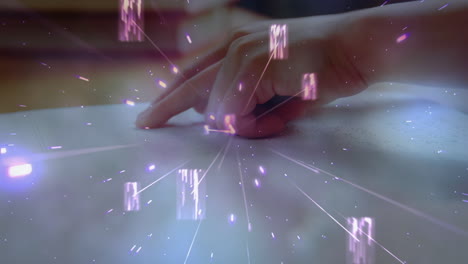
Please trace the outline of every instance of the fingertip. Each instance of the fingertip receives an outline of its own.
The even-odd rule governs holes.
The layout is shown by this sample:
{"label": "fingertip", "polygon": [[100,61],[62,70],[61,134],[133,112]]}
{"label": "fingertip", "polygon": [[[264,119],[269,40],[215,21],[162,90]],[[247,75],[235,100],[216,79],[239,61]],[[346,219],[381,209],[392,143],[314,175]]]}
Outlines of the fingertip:
{"label": "fingertip", "polygon": [[146,129],[149,128],[157,128],[163,126],[167,121],[167,119],[163,117],[162,113],[161,113],[157,111],[157,107],[151,106],[145,110],[138,115],[135,124],[138,128]]}

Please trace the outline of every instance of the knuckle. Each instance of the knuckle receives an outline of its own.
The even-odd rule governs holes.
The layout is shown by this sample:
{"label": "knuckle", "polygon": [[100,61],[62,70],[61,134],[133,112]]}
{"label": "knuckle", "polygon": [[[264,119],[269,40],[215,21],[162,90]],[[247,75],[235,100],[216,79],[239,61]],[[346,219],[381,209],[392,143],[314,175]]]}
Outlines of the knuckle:
{"label": "knuckle", "polygon": [[248,53],[248,52],[252,46],[252,43],[250,39],[246,36],[238,38],[237,39],[233,41],[229,47],[228,54],[228,55],[232,55],[236,56]]}
{"label": "knuckle", "polygon": [[230,34],[230,39],[229,37],[230,42],[232,42],[239,38],[246,36],[252,33],[250,31],[246,26],[241,26],[232,30]]}

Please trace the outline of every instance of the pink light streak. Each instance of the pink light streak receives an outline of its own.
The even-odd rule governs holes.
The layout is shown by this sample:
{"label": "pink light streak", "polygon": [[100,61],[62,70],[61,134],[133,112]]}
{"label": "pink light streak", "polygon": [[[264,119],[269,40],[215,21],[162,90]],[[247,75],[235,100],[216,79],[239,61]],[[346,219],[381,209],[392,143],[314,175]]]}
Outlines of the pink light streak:
{"label": "pink light streak", "polygon": [[[217,129],[213,129],[208,126],[210,125],[204,125],[204,132],[207,136],[210,132],[214,132],[223,133],[234,135],[236,133],[235,126],[235,115],[229,114],[231,115],[226,115],[224,118],[224,129],[221,130]],[[214,120],[214,116],[212,115],[211,115],[208,117],[212,120]]]}
{"label": "pink light streak", "polygon": [[254,183],[257,188],[261,187],[260,186],[260,181],[258,179],[254,179]]}
{"label": "pink light streak", "polygon": [[128,182],[124,184],[124,210],[127,211],[139,211],[140,209],[140,198],[138,194],[139,184],[138,182]]}
{"label": "pink light streak", "polygon": [[49,147],[49,149],[53,150],[62,149],[62,146],[53,146]]}
{"label": "pink light streak", "polygon": [[192,44],[192,40],[189,34],[187,34],[185,35],[187,40],[189,44]]}
{"label": "pink light streak", "polygon": [[131,106],[135,106],[135,102],[130,100],[126,100],[123,102],[127,105]]}
{"label": "pink light streak", "polygon": [[143,36],[140,29],[144,26],[143,16],[142,9],[142,0],[120,0],[120,7],[119,30],[119,40],[125,42],[130,42],[135,41],[139,42],[143,41]]}
{"label": "pink light streak", "polygon": [[287,59],[288,55],[288,40],[287,25],[285,24],[272,24],[270,27],[270,42],[269,40],[270,48],[270,54],[272,54],[273,59],[280,60],[282,60]]}
{"label": "pink light streak", "polygon": [[200,175],[202,174],[202,170],[198,169],[181,169],[177,172],[179,173],[177,180],[177,219],[182,220],[180,219],[199,220],[204,219],[205,215],[205,190],[204,186],[200,185]]}
{"label": "pink light streak", "polygon": [[[355,240],[348,236],[347,259],[347,263],[352,264],[371,264],[375,263],[375,249],[372,237],[374,233],[374,226],[373,219],[368,217],[359,218],[349,217],[347,220],[348,229],[349,227],[355,236],[360,238],[359,242]],[[366,233],[362,230],[367,227],[367,231]]]}
{"label": "pink light streak", "polygon": [[235,115],[231,114],[224,116],[224,124],[225,130],[230,131],[227,133],[231,134],[235,134],[236,132],[235,128],[234,130],[235,124]]}
{"label": "pink light streak", "polygon": [[303,93],[302,96],[303,101],[304,100],[317,100],[317,83],[316,74],[314,73],[307,73],[303,75],[302,86]]}
{"label": "pink light streak", "polygon": [[82,76],[77,75],[76,77],[81,80],[88,82],[89,82],[89,79]]}
{"label": "pink light streak", "polygon": [[266,172],[264,168],[262,167],[264,166],[259,166],[259,169],[260,173],[264,175]]}
{"label": "pink light streak", "polygon": [[408,34],[406,33],[402,35],[397,38],[396,41],[397,43],[401,43],[407,39],[408,38]]}
{"label": "pink light streak", "polygon": [[163,88],[167,88],[167,85],[164,81],[160,80],[159,79],[158,84]]}

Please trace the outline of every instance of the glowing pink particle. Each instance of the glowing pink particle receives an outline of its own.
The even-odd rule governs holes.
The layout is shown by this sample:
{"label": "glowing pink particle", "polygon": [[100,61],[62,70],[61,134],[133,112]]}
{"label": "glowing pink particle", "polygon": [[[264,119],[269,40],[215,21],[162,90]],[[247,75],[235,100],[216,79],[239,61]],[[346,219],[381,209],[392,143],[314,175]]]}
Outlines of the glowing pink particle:
{"label": "glowing pink particle", "polygon": [[126,182],[124,185],[124,210],[127,211],[139,211],[140,209],[140,199],[138,191],[139,189],[139,183],[137,182]]}
{"label": "glowing pink particle", "polygon": [[141,245],[136,251],[136,253],[139,253],[142,248]]}
{"label": "glowing pink particle", "polygon": [[259,166],[259,169],[260,173],[264,175],[266,171],[265,170],[262,166]]}
{"label": "glowing pink particle", "polygon": [[49,148],[49,149],[54,150],[58,149],[62,149],[62,146],[52,146],[50,147]]}
{"label": "glowing pink particle", "polygon": [[160,79],[158,83],[161,87],[166,88],[167,88],[167,84],[163,81],[161,80]]}
{"label": "glowing pink particle", "polygon": [[124,101],[125,103],[126,104],[130,106],[135,106],[135,102],[130,100],[126,100]]}
{"label": "glowing pink particle", "polygon": [[204,134],[207,135],[209,134],[210,130],[209,125],[204,125]]}
{"label": "glowing pink particle", "polygon": [[76,75],[77,78],[84,81],[89,82],[89,79],[82,76]]}
{"label": "glowing pink particle", "polygon": [[258,179],[254,179],[254,183],[257,188],[260,187],[260,181]]}
{"label": "glowing pink particle", "polygon": [[[374,230],[374,222],[372,218],[366,217],[361,218],[349,217],[347,221],[348,228],[354,236],[348,235],[347,259],[347,263],[354,264],[359,264],[363,263],[367,264],[371,264],[375,263],[375,247],[373,242]],[[358,240],[354,238],[355,236]]]}
{"label": "glowing pink particle", "polygon": [[32,165],[30,164],[22,164],[18,165],[12,166],[8,168],[8,174],[10,178],[17,178],[26,176],[32,173]]}
{"label": "glowing pink particle", "polygon": [[181,169],[178,171],[177,184],[177,219],[182,220],[199,220],[205,218],[205,207],[206,189],[204,183],[200,181],[202,176],[203,171],[199,169]]}
{"label": "glowing pink particle", "polygon": [[186,34],[186,38],[188,42],[188,43],[192,44],[192,42],[191,38],[189,34]]}
{"label": "glowing pink particle", "polygon": [[244,84],[240,83],[238,89],[240,93],[243,89],[243,85]]}
{"label": "glowing pink particle", "polygon": [[270,49],[270,56],[274,59],[280,60],[287,59],[288,55],[288,42],[287,25],[285,24],[272,24],[270,27],[269,45]]}
{"label": "glowing pink particle", "polygon": [[144,24],[142,8],[142,0],[120,0],[120,6],[119,29],[119,40],[121,41],[128,42],[135,41],[139,42],[143,41],[143,33],[142,35]]}
{"label": "glowing pink particle", "polygon": [[226,133],[230,134],[234,134],[236,133],[235,126],[235,115],[231,114],[224,116],[224,125],[226,132]]}
{"label": "glowing pink particle", "polygon": [[232,224],[235,223],[236,219],[236,216],[234,214],[230,214],[229,218],[229,222]]}
{"label": "glowing pink particle", "polygon": [[408,38],[408,34],[406,33],[398,37],[396,41],[397,43],[401,43],[407,39]]}
{"label": "glowing pink particle", "polygon": [[7,148],[2,147],[1,149],[0,147],[0,154],[6,154],[7,152]]}
{"label": "glowing pink particle", "polygon": [[317,100],[317,82],[315,73],[308,73],[303,75],[302,84],[302,92],[303,90],[302,99],[305,100]]}
{"label": "glowing pink particle", "polygon": [[175,74],[177,74],[179,71],[177,67],[175,66],[172,67],[172,72]]}

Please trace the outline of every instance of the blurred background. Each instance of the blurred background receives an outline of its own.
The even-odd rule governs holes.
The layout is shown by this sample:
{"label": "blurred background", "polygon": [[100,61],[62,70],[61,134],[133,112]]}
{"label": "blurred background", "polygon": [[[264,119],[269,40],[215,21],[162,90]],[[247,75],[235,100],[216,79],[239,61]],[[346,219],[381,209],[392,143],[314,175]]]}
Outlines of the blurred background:
{"label": "blurred background", "polygon": [[[324,1],[290,0],[193,0],[189,3],[185,0],[141,0],[141,28],[132,28],[134,34],[139,34],[138,38],[123,40],[119,37],[122,29],[122,0],[83,0],[79,1],[65,0],[2,0],[0,5],[0,77],[2,84],[0,100],[0,113],[37,109],[105,104],[117,104],[127,102],[145,102],[151,100],[164,90],[177,74],[179,70],[195,62],[200,56],[216,46],[225,39],[231,29],[243,25],[270,18],[282,18],[337,13],[402,1],[362,0],[328,0]],[[139,0],[125,2],[134,4],[132,12],[137,12]]]}

